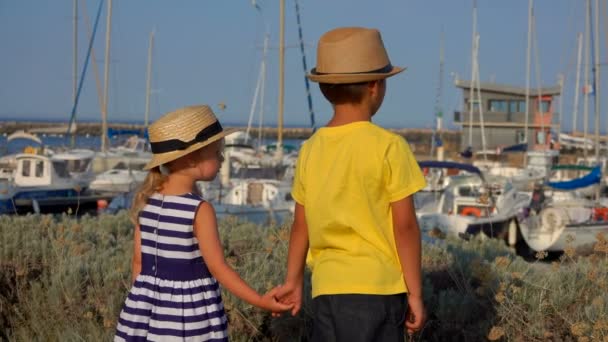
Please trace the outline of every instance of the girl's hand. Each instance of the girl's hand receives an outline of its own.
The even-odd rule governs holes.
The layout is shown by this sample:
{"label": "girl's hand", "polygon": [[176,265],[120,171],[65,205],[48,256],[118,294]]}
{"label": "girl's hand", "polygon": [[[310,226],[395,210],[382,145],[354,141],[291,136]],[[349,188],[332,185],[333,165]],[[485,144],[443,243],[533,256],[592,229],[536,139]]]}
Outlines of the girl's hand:
{"label": "girl's hand", "polygon": [[292,304],[285,304],[277,301],[276,295],[280,287],[281,286],[277,286],[269,291],[261,297],[258,306],[261,308],[275,313],[287,311],[292,309],[294,305]]}
{"label": "girl's hand", "polygon": [[[296,316],[300,310],[302,305],[302,299],[303,283],[301,280],[296,282],[287,282],[282,286],[278,286],[276,294],[277,299],[282,303],[289,304],[293,306],[291,310],[292,316]],[[279,315],[278,313],[272,313],[275,317]]]}

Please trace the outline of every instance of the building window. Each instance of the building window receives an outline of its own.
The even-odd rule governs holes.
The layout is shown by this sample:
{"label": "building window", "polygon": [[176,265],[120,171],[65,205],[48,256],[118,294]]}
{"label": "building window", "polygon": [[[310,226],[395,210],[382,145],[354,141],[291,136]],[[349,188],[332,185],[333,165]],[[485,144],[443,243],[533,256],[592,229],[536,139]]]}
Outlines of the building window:
{"label": "building window", "polygon": [[518,112],[523,113],[527,112],[526,111],[526,104],[525,100],[518,100],[514,101],[511,101],[513,104],[514,109],[516,107]]}
{"label": "building window", "polygon": [[35,177],[41,178],[42,176],[43,178],[44,170],[44,162],[40,160],[37,160],[35,164]]}
{"label": "building window", "polygon": [[550,101],[542,101],[541,104],[541,109],[542,113],[548,113],[549,111],[550,105]]}
{"label": "building window", "polygon": [[516,133],[516,138],[517,144],[525,143],[525,132],[522,130],[518,130]]}
{"label": "building window", "polygon": [[27,177],[31,176],[30,175],[30,172],[31,164],[29,160],[24,160],[22,164],[22,176]]}
{"label": "building window", "polygon": [[525,101],[521,100],[512,100],[508,101],[509,108],[509,112],[514,113],[525,113],[526,110],[525,105]]}
{"label": "building window", "polygon": [[537,144],[542,145],[546,144],[545,139],[545,132],[541,131],[538,131],[536,136]]}
{"label": "building window", "polygon": [[507,112],[507,101],[503,100],[490,100],[489,103],[489,111],[494,112]]}
{"label": "building window", "polygon": [[469,109],[470,109],[472,105],[472,108],[474,110],[479,110],[479,101],[475,100],[470,100],[472,101],[468,101],[469,105]]}

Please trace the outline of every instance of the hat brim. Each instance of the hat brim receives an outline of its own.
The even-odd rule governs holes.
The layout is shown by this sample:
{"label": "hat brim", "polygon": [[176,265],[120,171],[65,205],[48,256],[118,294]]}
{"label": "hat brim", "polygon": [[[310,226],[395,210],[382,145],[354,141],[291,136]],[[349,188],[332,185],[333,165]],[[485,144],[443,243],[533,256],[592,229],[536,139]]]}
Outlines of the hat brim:
{"label": "hat brim", "polygon": [[195,151],[223,138],[228,135],[233,133],[239,131],[238,129],[226,129],[219,133],[202,142],[197,143],[183,150],[174,151],[158,154],[154,154],[150,162],[145,165],[144,170],[149,170],[153,168],[172,161]]}
{"label": "hat brim", "polygon": [[386,73],[367,73],[339,74],[307,74],[308,79],[314,82],[320,83],[337,84],[345,84],[367,82],[376,80],[383,79],[393,76],[407,69],[402,67],[394,66],[390,72]]}

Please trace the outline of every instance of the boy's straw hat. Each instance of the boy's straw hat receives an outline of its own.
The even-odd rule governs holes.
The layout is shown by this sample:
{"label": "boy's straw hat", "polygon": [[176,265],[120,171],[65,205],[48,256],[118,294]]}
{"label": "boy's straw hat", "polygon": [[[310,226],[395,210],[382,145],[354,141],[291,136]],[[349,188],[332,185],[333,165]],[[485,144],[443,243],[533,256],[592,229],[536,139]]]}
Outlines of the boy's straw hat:
{"label": "boy's straw hat", "polygon": [[152,159],[145,167],[146,170],[153,168],[177,159],[212,143],[237,130],[234,129],[224,130],[217,119],[210,107],[206,105],[199,105],[182,108],[164,115],[155,122],[149,126],[148,131],[151,148],[153,155]]}
{"label": "boy's straw hat", "polygon": [[358,27],[345,27],[332,30],[322,35],[318,43],[317,54],[317,64],[307,76],[311,81],[322,83],[338,84],[366,82],[386,78],[401,72],[404,68],[392,66],[389,59],[378,30]]}

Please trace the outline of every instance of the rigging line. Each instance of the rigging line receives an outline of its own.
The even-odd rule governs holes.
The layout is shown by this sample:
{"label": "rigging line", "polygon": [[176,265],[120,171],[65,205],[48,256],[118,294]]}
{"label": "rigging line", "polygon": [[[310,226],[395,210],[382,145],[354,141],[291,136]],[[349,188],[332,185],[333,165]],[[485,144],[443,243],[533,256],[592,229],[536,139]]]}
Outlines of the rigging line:
{"label": "rigging line", "polygon": [[[563,69],[562,77],[563,77],[562,81],[564,85],[566,82],[570,77],[570,75],[573,70],[576,71],[576,66],[575,61],[577,53],[577,49],[573,49],[567,64],[563,66],[562,71]],[[564,93],[563,89],[566,87],[562,85],[562,91],[560,94],[560,98],[564,97]],[[561,112],[560,115],[562,114]],[[560,124],[561,126],[561,121]]]}
{"label": "rigging line", "polygon": [[306,60],[306,55],[305,53],[303,35],[301,21],[300,17],[299,2],[298,0],[294,0],[298,29],[298,33],[299,39],[300,49],[302,56],[302,62],[304,74],[304,78],[306,91],[307,101],[311,123],[311,126],[313,133],[316,129],[315,117],[314,113],[309,81],[306,75],[308,71]]}
{"label": "rigging line", "polygon": [[[262,54],[259,73],[257,73],[258,77],[256,83],[256,87],[257,89],[259,84],[259,96],[260,100],[257,106],[259,109],[258,134],[257,148],[259,150],[262,145],[263,133],[262,131],[263,123],[264,95],[266,86],[265,81],[267,75],[266,66],[268,59],[267,53],[270,48],[270,24],[267,23],[262,7],[258,4],[256,0],[251,0],[251,4],[259,15],[261,20],[262,30],[264,31],[263,38]],[[255,37],[250,60],[254,60],[259,46],[259,40],[262,35],[259,34],[260,30],[259,25],[255,25]],[[252,63],[248,71],[248,79],[247,84],[251,84],[252,82],[255,67]],[[254,111],[256,106],[251,110]]]}
{"label": "rigging line", "polygon": [[70,120],[68,126],[66,135],[73,134],[76,132],[71,132],[71,128],[73,123],[75,119],[76,111],[82,89],[83,83],[90,58],[91,52],[99,21],[101,13],[103,6],[104,0],[100,0],[98,9],[93,29],[93,32],[90,40],[88,49],[87,54],[81,75],[78,88],[71,112]]}
{"label": "rigging line", "polygon": [[[571,3],[571,8],[569,12],[566,34],[565,36],[571,36],[571,33],[576,31],[574,27],[575,18],[578,13],[577,9],[579,4],[576,0]],[[563,50],[560,56],[560,63],[562,71],[568,66],[564,64],[565,60],[564,56],[567,55],[567,50],[575,51],[570,47],[566,46],[570,40],[564,40]],[[573,57],[569,60],[572,62]],[[571,53],[572,57],[575,53]]]}
{"label": "rigging line", "polygon": [[259,93],[262,81],[262,73],[264,72],[263,68],[263,64],[260,67],[260,69],[254,92],[250,109],[250,111],[245,137],[245,143],[249,142],[248,141],[253,118],[257,103],[259,97]]}
{"label": "rigging line", "polygon": [[[91,57],[96,83],[96,87],[100,111],[102,110],[103,100],[101,84],[101,81],[99,76],[99,72],[97,64],[95,57],[95,51],[93,46],[91,49]],[[89,16],[88,17],[86,6],[86,1],[83,1],[83,5],[82,9],[83,13],[83,16],[85,20],[85,25],[87,29],[87,32],[89,36],[89,39],[92,39]]]}

